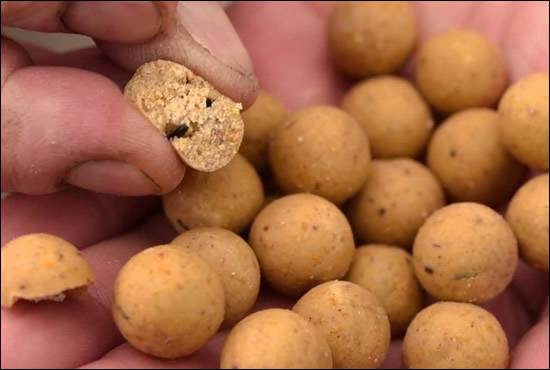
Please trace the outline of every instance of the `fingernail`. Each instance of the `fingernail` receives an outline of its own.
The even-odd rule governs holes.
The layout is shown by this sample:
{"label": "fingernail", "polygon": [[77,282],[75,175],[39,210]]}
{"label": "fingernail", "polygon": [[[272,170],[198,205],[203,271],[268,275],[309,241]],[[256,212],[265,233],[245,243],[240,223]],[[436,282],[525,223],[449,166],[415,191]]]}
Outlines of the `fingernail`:
{"label": "fingernail", "polygon": [[186,2],[178,2],[177,13],[179,22],[182,24],[194,40],[206,49],[215,57],[227,66],[242,73],[247,76],[253,74],[253,64],[245,48],[222,7],[216,2]]}
{"label": "fingernail", "polygon": [[84,1],[80,2],[69,2],[70,5],[66,8],[63,14],[63,22],[70,30],[90,36],[101,40],[124,43],[133,43],[145,41],[151,39],[160,29],[161,23],[161,19],[159,11],[152,1]]}
{"label": "fingernail", "polygon": [[102,160],[98,161],[91,161],[80,164],[69,171],[65,177],[65,182],[78,187],[98,192],[118,195],[135,196],[159,194],[161,189],[152,179],[139,169],[129,164],[110,160]]}

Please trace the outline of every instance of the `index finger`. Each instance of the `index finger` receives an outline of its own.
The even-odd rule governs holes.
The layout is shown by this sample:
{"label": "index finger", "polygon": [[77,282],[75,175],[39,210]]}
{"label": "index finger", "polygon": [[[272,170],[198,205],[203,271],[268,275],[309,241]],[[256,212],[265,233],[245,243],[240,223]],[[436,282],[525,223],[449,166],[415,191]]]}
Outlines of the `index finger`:
{"label": "index finger", "polygon": [[1,7],[2,25],[22,28],[35,31],[52,32],[71,32],[83,34],[98,39],[115,42],[133,43],[140,42],[150,39],[160,30],[161,22],[159,7],[174,8],[173,2],[127,1],[118,2],[102,1],[83,1],[79,2],[65,1],[47,1],[43,2],[29,1],[11,1],[2,3]]}

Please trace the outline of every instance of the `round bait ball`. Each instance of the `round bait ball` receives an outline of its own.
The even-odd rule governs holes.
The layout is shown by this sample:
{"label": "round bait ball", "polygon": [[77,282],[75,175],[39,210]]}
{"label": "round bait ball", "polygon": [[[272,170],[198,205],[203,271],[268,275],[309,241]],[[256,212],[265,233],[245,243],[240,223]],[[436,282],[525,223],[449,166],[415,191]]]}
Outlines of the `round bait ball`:
{"label": "round bait ball", "polygon": [[367,245],[357,249],[351,266],[346,277],[347,280],[368,290],[375,295],[382,305],[388,315],[393,335],[399,335],[405,332],[406,328],[414,317],[420,310],[423,304],[423,292],[416,278],[411,255],[400,248],[383,245]]}
{"label": "round bait ball", "polygon": [[327,339],[331,349],[335,368],[375,368],[380,367],[386,356],[390,341],[390,325],[386,314],[382,306],[374,295],[357,285],[349,282],[339,281],[331,281],[318,286],[312,289],[297,302],[293,310],[320,329]]}
{"label": "round bait ball", "polygon": [[425,166],[411,159],[389,159],[387,160],[374,160],[371,165],[369,174],[366,183],[356,197],[350,202],[348,216],[356,236],[360,240],[370,243],[377,243],[400,246],[408,249],[412,244],[417,231],[429,215],[446,204],[443,191],[437,180]]}
{"label": "round bait ball", "polygon": [[417,19],[412,5],[405,1],[350,1],[338,3],[335,7],[328,20],[328,41],[331,54],[336,67],[342,72],[351,77],[362,78],[372,75],[390,73],[398,70],[404,63],[413,50],[418,36],[418,28]]}
{"label": "round bait ball", "polygon": [[216,172],[206,173],[191,170],[187,172],[181,184],[173,191],[163,197],[164,210],[173,227],[179,232],[198,227],[219,227],[228,229],[237,233],[243,231],[252,221],[264,202],[263,186],[257,173],[244,157],[237,154],[228,165]]}
{"label": "round bait ball", "polygon": [[265,207],[258,215],[250,229],[250,244],[258,257],[263,277],[271,286],[281,293],[292,296],[298,296],[317,284],[327,281],[342,278],[347,271],[352,260],[355,247],[351,228],[342,212],[335,205],[320,197],[309,194],[295,194],[276,199]]}
{"label": "round bait ball", "polygon": [[491,107],[496,104],[506,86],[507,80],[507,72],[504,58],[500,51],[484,36],[476,32],[468,30],[452,30],[432,37],[421,47],[418,53],[415,72],[416,84],[423,95],[434,108],[443,113],[452,113],[463,109],[475,107]]}
{"label": "round bait ball", "polygon": [[12,307],[19,299],[36,302],[46,300],[61,302],[71,293],[86,287],[94,282],[94,276],[90,266],[81,256],[77,248],[70,243],[56,236],[42,233],[23,235],[12,240],[1,248],[1,307]]}
{"label": "round bait ball", "polygon": [[327,106],[321,106],[304,109],[290,116],[288,120],[274,131],[269,146],[269,161],[275,177],[281,188],[288,193],[308,192],[319,195],[335,203],[340,204],[355,194],[365,182],[370,161],[369,143],[365,134],[355,119],[348,114],[336,108]]}
{"label": "round bait ball", "polygon": [[130,344],[142,352],[162,358],[172,359],[191,354],[201,348],[217,331],[224,318],[224,289],[219,276],[199,256],[172,245],[162,245],[149,248],[132,257],[121,269],[115,283],[112,308],[114,320],[121,333]]}
{"label": "round bait ball", "polygon": [[196,253],[209,264],[212,269],[219,275],[224,286],[225,300],[225,316],[224,325],[229,326],[243,318],[257,300],[260,284],[260,272],[258,262],[254,253],[248,244],[240,237],[231,231],[219,228],[196,228],[183,233],[174,239],[171,243],[182,247],[189,251]]}
{"label": "round bait ball", "polygon": [[549,271],[549,177],[548,173],[539,176],[529,181],[521,187],[511,200],[507,211],[506,218],[518,240],[520,256],[532,266],[545,272]]}
{"label": "round bait ball", "polygon": [[287,119],[288,114],[285,108],[279,101],[262,89],[253,105],[241,114],[244,124],[244,136],[239,151],[243,156],[247,158],[257,171],[261,172],[265,170],[267,166],[267,150],[270,134],[278,125],[283,123]]}
{"label": "round bait ball", "polygon": [[418,233],[413,246],[413,257],[416,274],[422,286],[432,295],[441,300],[447,300],[467,302],[484,302],[493,298],[503,291],[511,281],[516,270],[518,250],[514,234],[504,219],[497,213],[488,207],[474,203],[455,203],[439,210],[429,217]]}
{"label": "round bait ball", "polygon": [[491,313],[475,305],[464,303],[442,302],[432,305],[423,310],[414,318],[407,331],[403,344],[403,360],[405,368],[418,369],[434,368],[439,369],[503,369],[508,367],[509,351],[507,338],[501,325]]}
{"label": "round bait ball", "polygon": [[245,369],[264,368],[268,369],[315,368],[332,369],[332,358],[330,348],[322,334],[311,324],[295,313],[289,310],[279,309],[269,309],[251,314],[236,325],[231,331],[222,349],[220,368],[225,369]]}
{"label": "round bait ball", "polygon": [[508,200],[524,179],[526,173],[525,168],[508,154],[501,140],[498,129],[499,117],[495,111],[483,108],[476,108],[457,113],[449,118],[441,125],[436,130],[429,145],[427,157],[427,164],[441,182],[449,196],[456,201],[469,201],[482,203],[491,206],[496,206]]}
{"label": "round bait ball", "polygon": [[389,76],[383,76],[370,79],[356,85],[345,95],[342,101],[342,109],[353,116],[366,132],[370,143],[373,158],[416,157],[424,150],[431,133],[434,123],[429,108],[412,84],[401,78]]}
{"label": "round bait ball", "polygon": [[499,111],[501,116],[500,131],[503,143],[511,154],[521,162],[531,167],[541,170],[548,171],[549,167],[549,78],[547,73],[529,76],[517,82],[507,90],[500,102]]}

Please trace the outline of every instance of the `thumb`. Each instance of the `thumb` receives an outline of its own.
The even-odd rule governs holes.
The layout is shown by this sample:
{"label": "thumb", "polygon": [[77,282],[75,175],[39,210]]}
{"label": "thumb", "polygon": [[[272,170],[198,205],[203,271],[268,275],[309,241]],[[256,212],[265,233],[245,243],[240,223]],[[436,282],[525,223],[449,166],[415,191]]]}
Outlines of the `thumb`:
{"label": "thumb", "polygon": [[129,71],[134,71],[143,63],[158,59],[166,59],[183,64],[213,84],[217,89],[237,102],[242,102],[245,107],[253,102],[257,94],[258,84],[254,75],[252,62],[240,39],[224,11],[217,2],[179,2],[175,10],[165,7],[165,1],[157,3],[163,18],[161,31],[153,38],[144,43],[136,44],[128,44],[100,41],[96,40],[98,45],[110,59]]}

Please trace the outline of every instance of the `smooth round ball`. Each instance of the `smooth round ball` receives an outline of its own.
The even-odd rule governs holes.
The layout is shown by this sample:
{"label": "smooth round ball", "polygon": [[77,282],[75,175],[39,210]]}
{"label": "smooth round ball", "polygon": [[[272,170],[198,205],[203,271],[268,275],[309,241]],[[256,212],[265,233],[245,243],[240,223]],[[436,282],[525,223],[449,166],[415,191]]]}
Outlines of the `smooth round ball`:
{"label": "smooth round ball", "polygon": [[501,325],[493,315],[481,307],[466,303],[440,302],[427,307],[416,316],[410,325],[405,336],[403,344],[403,361],[405,368],[433,369],[503,369],[508,367],[509,351],[507,337]]}
{"label": "smooth round ball", "polygon": [[518,255],[517,241],[512,231],[504,219],[497,213],[488,207],[474,203],[455,203],[439,210],[432,214],[419,231],[413,247],[413,258],[416,275],[424,289],[437,299],[466,302],[485,302],[493,298],[503,291],[511,281],[516,270]]}
{"label": "smooth round ball", "polygon": [[123,336],[132,346],[145,353],[162,358],[172,359],[188,355],[202,348],[217,331],[224,318],[224,289],[220,279],[213,269],[197,255],[173,245],[161,245],[146,249],[130,259],[120,271],[115,283],[112,308],[114,321]]}
{"label": "smooth round ball", "polygon": [[493,110],[482,108],[477,108],[460,112],[450,117],[441,125],[437,128],[428,147],[427,164],[440,181],[449,196],[455,201],[468,201],[481,203],[491,206],[496,206],[508,200],[524,179],[526,172],[526,168],[508,154],[500,138],[498,127],[499,123],[499,115]]}
{"label": "smooth round ball", "polygon": [[368,291],[353,283],[341,281],[332,281],[320,285],[312,289],[297,302],[293,309],[297,313],[319,328],[326,337],[332,352],[334,367],[338,369],[357,368],[377,368],[381,366],[387,354],[390,342],[390,325],[384,309],[375,296]]}
{"label": "smooth round ball", "polygon": [[407,327],[415,315],[419,312],[423,305],[423,292],[416,278],[411,255],[399,247],[380,245],[368,245],[357,248],[354,259],[346,277],[347,280],[368,290],[375,295],[385,309],[391,325],[392,334],[396,336],[404,333]]}
{"label": "smooth round ball", "polygon": [[434,123],[429,108],[412,84],[401,78],[390,76],[380,76],[360,83],[353,87],[344,97],[341,104],[343,110],[352,115],[367,133],[373,158],[417,157],[424,149],[430,136]]}
{"label": "smooth round ball", "polygon": [[446,204],[443,191],[437,180],[427,168],[418,162],[410,159],[390,159],[388,160],[374,160],[371,165],[370,172],[365,185],[359,193],[349,204],[348,216],[357,238],[363,242],[396,245],[406,248],[410,248],[417,232],[428,216]]}
{"label": "smooth round ball", "polygon": [[418,22],[412,5],[405,1],[394,1],[390,2],[380,1],[352,1],[338,3],[331,14],[328,21],[328,41],[331,55],[336,66],[340,71],[353,78],[363,78],[371,75],[391,73],[398,70],[405,62],[414,49],[418,35]]}
{"label": "smooth round ball", "polygon": [[548,73],[541,73],[528,76],[512,85],[505,93],[499,104],[499,111],[501,118],[499,127],[503,143],[512,155],[521,162],[531,167],[541,170],[548,171],[549,167],[549,80]]}
{"label": "smooth round ball", "polygon": [[353,258],[355,247],[351,228],[345,216],[335,205],[320,197],[310,194],[294,194],[274,200],[259,213],[251,228],[249,239],[261,266],[262,276],[273,288],[286,295],[297,296],[322,282],[342,278],[347,271]]}
{"label": "smooth round ball", "polygon": [[264,203],[264,195],[262,183],[253,166],[243,157],[237,154],[227,166],[217,171],[208,173],[188,170],[181,184],[174,190],[163,197],[163,204],[166,215],[176,231],[181,232],[198,227],[221,227],[238,233],[244,230],[252,221]]}
{"label": "smooth round ball", "polygon": [[42,300],[63,301],[67,295],[74,291],[94,283],[94,275],[88,262],[82,258],[78,249],[70,243],[56,236],[42,233],[36,233],[21,236],[10,241],[1,248],[1,307],[11,307],[20,299],[37,302]]}
{"label": "smooth round ball", "polygon": [[521,257],[530,265],[540,270],[548,272],[549,270],[549,176],[547,172],[530,180],[519,189],[510,202],[506,215],[506,219],[511,227],[518,240],[519,250]]}
{"label": "smooth round ball", "polygon": [[264,171],[267,166],[267,149],[269,140],[269,136],[273,129],[286,120],[288,113],[284,106],[275,98],[263,90],[261,90],[253,105],[241,114],[244,124],[244,136],[239,151],[243,156],[247,158],[257,171]]}
{"label": "smooth round ball", "polygon": [[484,36],[476,32],[468,30],[453,30],[434,36],[424,43],[418,52],[415,71],[416,84],[423,95],[434,108],[443,113],[452,113],[464,109],[475,107],[491,107],[496,104],[506,86],[507,80],[507,72],[504,57],[494,44]]}
{"label": "smooth round ball", "polygon": [[332,358],[330,348],[322,334],[314,326],[292,311],[281,309],[268,309],[251,314],[236,325],[231,331],[222,349],[221,356],[220,369],[283,369],[332,368]]}
{"label": "smooth round ball", "polygon": [[344,202],[356,193],[365,182],[370,161],[369,143],[365,134],[353,117],[341,110],[328,106],[318,106],[302,110],[290,116],[288,120],[274,131],[269,146],[269,161],[274,175],[281,188],[288,193],[308,192],[319,195],[337,204]]}
{"label": "smooth round ball", "polygon": [[256,301],[260,286],[260,271],[257,259],[252,249],[241,237],[231,231],[219,228],[196,228],[183,233],[174,239],[171,243],[182,247],[189,251],[196,253],[209,264],[212,269],[218,274],[224,287],[225,305],[225,313],[224,326],[230,326],[244,317]]}

